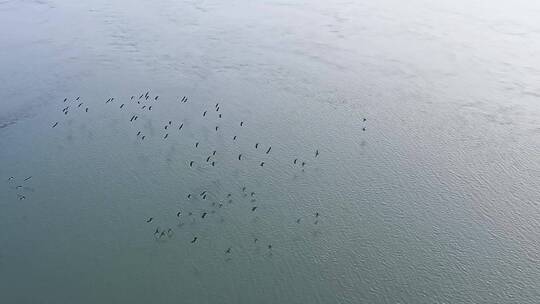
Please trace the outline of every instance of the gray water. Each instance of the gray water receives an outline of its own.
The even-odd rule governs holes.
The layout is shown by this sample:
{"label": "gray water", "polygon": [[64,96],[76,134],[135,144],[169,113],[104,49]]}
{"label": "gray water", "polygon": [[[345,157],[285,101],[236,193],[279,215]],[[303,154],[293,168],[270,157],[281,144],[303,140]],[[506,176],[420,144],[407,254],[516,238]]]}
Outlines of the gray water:
{"label": "gray water", "polygon": [[[540,2],[532,0],[384,1],[150,1],[146,0],[92,1],[1,1],[0,9],[0,303],[540,303]],[[141,110],[134,100],[147,91],[158,98],[151,111]],[[214,168],[204,160],[216,149]],[[219,101],[221,120],[213,110]],[[163,129],[169,120],[174,121],[170,130]],[[199,194],[206,189],[208,197],[205,201]],[[306,163],[304,167],[292,161],[296,158]],[[154,231],[171,231],[162,237]],[[70,104],[68,115],[60,111]]]}

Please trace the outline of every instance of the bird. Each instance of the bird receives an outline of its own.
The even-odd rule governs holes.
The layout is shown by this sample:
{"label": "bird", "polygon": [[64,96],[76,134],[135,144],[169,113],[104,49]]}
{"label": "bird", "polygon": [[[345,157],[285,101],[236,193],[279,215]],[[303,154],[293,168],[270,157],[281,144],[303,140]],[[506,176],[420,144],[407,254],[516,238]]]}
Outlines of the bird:
{"label": "bird", "polygon": [[208,156],[206,160],[206,162],[210,162],[209,161],[211,157],[212,156]]}
{"label": "bird", "polygon": [[177,217],[180,217],[181,213],[180,211],[178,212],[177,213]]}
{"label": "bird", "polygon": [[68,101],[67,100],[67,98],[64,98],[64,102]]}
{"label": "bird", "polygon": [[301,162],[303,163],[301,164],[303,168],[305,166],[305,162]]}
{"label": "bird", "polygon": [[364,123],[366,120],[367,122],[367,118],[363,118]]}
{"label": "bird", "polygon": [[148,110],[151,110],[152,108],[152,106],[150,106],[149,105]]}
{"label": "bird", "polygon": [[156,100],[160,97],[158,96],[156,96],[155,99]]}
{"label": "bird", "polygon": [[233,138],[233,140],[236,140],[237,136],[235,135]]}
{"label": "bird", "polygon": [[317,149],[315,153],[315,157],[318,157],[319,154],[319,150]]}
{"label": "bird", "polygon": [[31,179],[33,177],[31,176],[28,177],[23,180],[26,181],[27,181]]}
{"label": "bird", "polygon": [[224,252],[228,254],[231,252],[231,248],[230,247]]}
{"label": "bird", "polygon": [[202,196],[208,192],[206,191],[204,191],[200,193],[200,196]]}
{"label": "bird", "polygon": [[270,154],[269,153],[271,150],[271,145],[266,152],[266,154]]}
{"label": "bird", "polygon": [[363,126],[362,131],[366,131],[366,128],[364,127]]}
{"label": "bird", "polygon": [[257,208],[257,206],[255,206],[251,208],[251,211],[255,211]]}
{"label": "bird", "polygon": [[213,166],[215,166],[215,162],[214,161],[210,164]]}
{"label": "bird", "polygon": [[256,143],[255,145],[255,149],[257,149],[259,144],[260,143]]}
{"label": "bird", "polygon": [[264,165],[264,161],[260,163],[260,166],[263,167]]}
{"label": "bird", "polygon": [[195,147],[198,147],[199,146],[199,142],[196,142]]}
{"label": "bird", "polygon": [[315,215],[315,217],[319,217],[320,213],[319,215],[319,212],[316,212]]}
{"label": "bird", "polygon": [[138,131],[137,135],[138,137],[141,133],[141,131]]}
{"label": "bird", "polygon": [[255,194],[255,192],[251,192],[250,195],[253,197]]}
{"label": "bird", "polygon": [[296,221],[298,223],[300,223],[300,219],[301,220],[299,217]]}
{"label": "bird", "polygon": [[205,218],[205,217],[207,214],[207,212],[204,212],[201,217],[201,218]]}
{"label": "bird", "polygon": [[167,130],[168,126],[169,125],[165,125],[164,129]]}
{"label": "bird", "polygon": [[239,154],[238,159],[239,160],[241,160],[242,154]]}
{"label": "bird", "polygon": [[243,126],[243,123],[245,122],[241,121],[240,124],[240,126]]}
{"label": "bird", "polygon": [[140,139],[144,140],[145,138],[145,136],[141,136],[143,137]]}
{"label": "bird", "polygon": [[167,231],[167,235],[169,238],[172,237],[173,233],[172,229],[170,227]]}
{"label": "bird", "polygon": [[208,111],[204,111],[203,113],[203,117],[205,117],[205,116],[207,112]]}
{"label": "bird", "polygon": [[153,220],[153,217],[149,217],[151,218],[148,218],[146,222],[149,223]]}
{"label": "bird", "polygon": [[218,131],[218,126],[217,127],[216,125],[215,130]]}
{"label": "bird", "polygon": [[294,159],[293,163],[296,164],[297,164],[298,159],[296,159],[298,158]]}
{"label": "bird", "polygon": [[222,114],[219,114],[219,118],[222,118]]}
{"label": "bird", "polygon": [[192,166],[194,162],[195,161],[190,161],[190,167],[192,167]]}
{"label": "bird", "polygon": [[191,243],[195,243],[197,241],[197,237],[193,237],[195,238],[191,241]]}
{"label": "bird", "polygon": [[188,199],[190,199],[192,195],[190,194],[188,194],[187,198],[188,196]]}
{"label": "bird", "polygon": [[216,103],[215,107],[218,108],[219,107],[219,103]]}
{"label": "bird", "polygon": [[14,177],[12,176],[8,178],[8,181],[10,181],[14,179]]}
{"label": "bird", "polygon": [[216,150],[214,150],[212,154],[213,155],[215,156],[216,154]]}
{"label": "bird", "polygon": [[88,112],[89,108],[87,107],[85,110],[85,112]]}
{"label": "bird", "polygon": [[167,134],[165,134],[164,138],[165,140],[168,136],[168,132]]}
{"label": "bird", "polygon": [[75,99],[78,101],[80,97],[79,96]]}
{"label": "bird", "polygon": [[168,124],[171,125],[172,123],[172,121],[169,121]]}
{"label": "bird", "polygon": [[183,123],[182,123],[179,128],[179,130],[181,130],[183,126]]}
{"label": "bird", "polygon": [[122,109],[124,105],[125,104],[121,104],[120,107],[120,109]]}
{"label": "bird", "polygon": [[53,128],[57,126],[58,125],[58,121],[57,123],[56,121],[52,127]]}

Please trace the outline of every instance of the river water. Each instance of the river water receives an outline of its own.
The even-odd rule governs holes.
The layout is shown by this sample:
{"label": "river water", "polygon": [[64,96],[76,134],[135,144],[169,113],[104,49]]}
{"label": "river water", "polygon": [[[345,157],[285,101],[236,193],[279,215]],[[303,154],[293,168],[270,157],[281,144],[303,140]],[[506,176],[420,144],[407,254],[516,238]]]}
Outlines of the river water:
{"label": "river water", "polygon": [[532,0],[383,1],[175,1],[121,0],[115,1],[3,0],[0,9],[0,303],[540,303],[540,3]]}

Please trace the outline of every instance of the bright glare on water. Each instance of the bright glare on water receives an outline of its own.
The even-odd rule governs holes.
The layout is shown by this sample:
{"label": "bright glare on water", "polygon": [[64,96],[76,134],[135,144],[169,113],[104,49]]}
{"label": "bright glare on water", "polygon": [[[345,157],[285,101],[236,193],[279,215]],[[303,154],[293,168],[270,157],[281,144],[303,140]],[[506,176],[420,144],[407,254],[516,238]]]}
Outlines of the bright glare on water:
{"label": "bright glare on water", "polygon": [[510,303],[531,304],[540,302],[540,2],[534,0],[288,1],[284,0],[178,1],[120,0],[116,1],[4,0],[0,2],[0,303]]}

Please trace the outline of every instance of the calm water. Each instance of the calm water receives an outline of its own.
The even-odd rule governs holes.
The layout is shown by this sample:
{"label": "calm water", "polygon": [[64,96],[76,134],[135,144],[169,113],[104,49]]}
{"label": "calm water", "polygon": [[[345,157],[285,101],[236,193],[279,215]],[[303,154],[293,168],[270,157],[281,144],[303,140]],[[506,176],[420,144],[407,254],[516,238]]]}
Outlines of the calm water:
{"label": "calm water", "polygon": [[[0,303],[540,303],[540,2],[529,1],[347,1],[126,1],[0,1]],[[146,90],[159,101],[135,103]],[[216,149],[214,168],[204,160]],[[143,103],[154,105],[151,111],[140,109]],[[69,104],[68,116],[60,111]]]}

